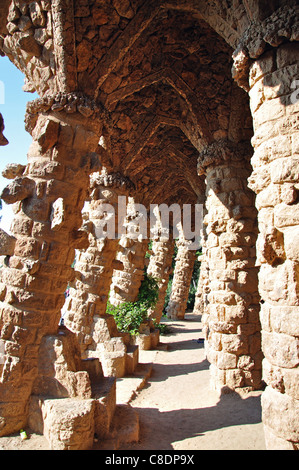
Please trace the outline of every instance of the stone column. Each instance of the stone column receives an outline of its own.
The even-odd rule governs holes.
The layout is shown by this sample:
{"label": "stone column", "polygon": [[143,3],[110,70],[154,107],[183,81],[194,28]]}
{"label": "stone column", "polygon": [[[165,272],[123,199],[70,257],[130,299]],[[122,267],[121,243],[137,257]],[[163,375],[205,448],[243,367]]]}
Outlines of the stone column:
{"label": "stone column", "polygon": [[[259,235],[257,245],[257,254],[259,269],[259,289],[261,300],[262,345],[265,358],[263,362],[263,377],[267,385],[262,397],[262,411],[267,449],[298,449],[299,443],[299,368],[299,213],[298,190],[299,160],[299,133],[295,124],[298,117],[299,106],[298,93],[298,59],[299,47],[298,43],[286,42],[261,55],[250,67],[250,104],[253,118],[254,134],[252,141],[254,152],[252,160],[253,172],[249,180],[251,188],[257,193],[256,204],[258,211]],[[288,25],[287,20],[281,24]]]}
{"label": "stone column", "polygon": [[202,315],[204,314],[205,294],[205,289],[209,282],[207,271],[207,264],[205,260],[205,256],[206,255],[202,254],[198,256],[198,260],[200,263],[200,271],[197,288],[195,296],[195,301],[193,311],[194,314],[198,315]]}
{"label": "stone column", "polygon": [[159,292],[158,301],[156,306],[150,314],[150,318],[155,319],[159,323],[161,320],[165,299],[166,292],[170,275],[172,270],[172,261],[174,249],[174,240],[163,240],[163,238],[158,238],[153,240],[152,247],[152,252],[148,266],[147,273],[154,278],[158,280]]}
{"label": "stone column", "polygon": [[88,179],[92,161],[89,157],[97,151],[100,134],[100,123],[92,127],[87,119],[76,111],[77,96],[71,115],[66,110],[74,97],[60,95],[55,98],[39,99],[29,105],[26,117],[26,127],[34,139],[28,154],[28,165],[3,191],[1,197],[7,204],[15,204],[15,216],[12,226],[12,231],[16,240],[13,254],[6,259],[6,267],[1,270],[0,320],[1,344],[5,351],[5,361],[0,366],[0,436],[15,432],[26,425],[29,398],[37,375],[39,347],[44,336],[57,333],[60,314],[64,301],[64,292],[72,274],[71,265],[74,259],[75,250],[87,242],[84,232],[79,231],[82,223],[81,211],[87,195]]}
{"label": "stone column", "polygon": [[[203,224],[201,231],[201,239],[200,241],[202,254],[198,256],[198,261],[200,261],[200,270],[194,306],[193,313],[199,315],[203,315],[201,320],[204,328],[205,321],[206,315],[205,317],[206,298],[209,291],[209,284],[208,265],[206,257],[206,243],[207,237],[206,230],[206,226]],[[203,211],[203,215],[206,215],[206,210],[205,205]],[[205,196],[202,201],[203,205],[205,204]]]}
{"label": "stone column", "polygon": [[261,386],[261,352],[259,310],[259,298],[257,290],[257,269],[255,265],[255,244],[257,235],[256,212],[254,205],[254,193],[247,188],[247,178],[251,172],[249,160],[251,153],[249,146],[236,145],[226,141],[220,141],[209,146],[200,154],[198,168],[200,174],[206,173],[206,204],[207,214],[204,219],[207,234],[206,247],[206,260],[208,265],[209,289],[205,314],[207,340],[206,345],[207,357],[210,363],[212,389],[220,390],[235,390],[241,388],[256,389]]}
{"label": "stone column", "polygon": [[102,173],[94,173],[91,178],[91,200],[85,204],[83,213],[84,225],[89,233],[89,247],[85,250],[77,250],[75,268],[77,278],[71,285],[64,309],[64,324],[77,335],[81,347],[82,357],[97,356],[97,350],[99,343],[108,342],[111,338],[120,336],[115,323],[113,316],[106,314],[106,307],[114,268],[122,269],[122,263],[115,260],[119,244],[118,235],[118,198],[125,195],[132,186],[131,182],[117,173],[108,174],[103,169]]}
{"label": "stone column", "polygon": [[188,249],[189,243],[181,236],[176,242],[178,250],[176,258],[171,295],[167,308],[166,306],[167,317],[175,320],[184,319],[190,287],[191,280],[196,256],[196,251]]}
{"label": "stone column", "polygon": [[120,248],[117,255],[117,259],[123,263],[123,270],[114,269],[112,283],[110,289],[110,300],[111,304],[116,305],[126,302],[135,302],[137,299],[141,283],[144,277],[145,255],[148,248],[148,239],[140,241],[137,239],[130,238],[123,234],[119,242]]}

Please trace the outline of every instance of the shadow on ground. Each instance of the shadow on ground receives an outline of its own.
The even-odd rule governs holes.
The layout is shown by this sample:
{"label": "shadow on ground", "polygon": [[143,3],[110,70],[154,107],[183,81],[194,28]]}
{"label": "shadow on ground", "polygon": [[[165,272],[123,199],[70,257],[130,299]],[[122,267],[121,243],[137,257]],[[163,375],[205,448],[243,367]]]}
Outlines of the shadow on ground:
{"label": "shadow on ground", "polygon": [[[235,433],[239,432],[238,426],[249,424],[261,423],[261,415],[260,396],[242,399],[236,392],[228,395],[222,395],[219,400],[216,406],[198,409],[185,409],[162,412],[155,408],[135,408],[139,415],[140,423],[140,443],[129,447],[133,450],[169,450],[173,449],[173,443],[200,436],[204,436],[207,432],[229,427],[236,426]],[[215,442],[215,448],[217,448],[217,442]],[[247,443],[245,441],[244,449]]]}
{"label": "shadow on ground", "polygon": [[[165,339],[167,350],[161,350],[157,355],[153,367],[153,373],[144,391],[131,404],[139,415],[140,427],[140,442],[122,450],[162,450],[181,449],[185,445],[190,449],[219,448],[223,449],[244,448],[262,448],[264,444],[261,426],[261,413],[260,392],[242,396],[235,392],[219,395],[209,389],[209,362],[205,359],[203,339],[200,318],[194,315],[189,315],[182,321],[174,322],[170,320],[165,320],[172,332]],[[252,428],[245,425],[259,425]],[[163,336],[159,339],[163,342]]]}

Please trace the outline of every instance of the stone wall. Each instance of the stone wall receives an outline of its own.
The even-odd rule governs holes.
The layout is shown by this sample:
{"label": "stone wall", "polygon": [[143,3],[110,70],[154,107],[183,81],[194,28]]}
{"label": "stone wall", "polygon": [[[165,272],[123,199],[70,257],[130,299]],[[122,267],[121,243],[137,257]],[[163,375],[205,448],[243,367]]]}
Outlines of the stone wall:
{"label": "stone wall", "polygon": [[[76,274],[76,280],[71,284],[64,308],[63,322],[66,327],[76,333],[81,349],[82,358],[99,358],[105,376],[123,377],[126,373],[133,372],[128,354],[133,352],[129,345],[129,339],[118,331],[113,316],[106,314],[107,302],[114,268],[123,268],[122,263],[115,260],[119,244],[117,237],[118,215],[118,197],[126,195],[131,187],[130,181],[119,174],[108,174],[104,168],[101,173],[94,173],[91,178],[91,201],[85,203],[83,211],[84,226],[89,233],[89,247],[85,250],[77,250],[76,262],[74,267]],[[108,229],[107,224],[108,216],[108,212],[115,228],[114,238],[110,238],[107,234]],[[138,364],[138,349],[134,348],[134,367]]]}

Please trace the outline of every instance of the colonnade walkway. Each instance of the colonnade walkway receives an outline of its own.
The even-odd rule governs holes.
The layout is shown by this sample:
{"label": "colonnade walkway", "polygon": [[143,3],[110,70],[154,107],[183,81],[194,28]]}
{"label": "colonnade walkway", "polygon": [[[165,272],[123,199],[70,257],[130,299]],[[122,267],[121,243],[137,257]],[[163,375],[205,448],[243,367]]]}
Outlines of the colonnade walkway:
{"label": "colonnade walkway", "polygon": [[[175,321],[169,320],[161,320],[170,327],[171,334],[159,337],[162,344],[156,351],[140,351],[140,362],[152,362],[152,373],[143,389],[138,392],[130,401],[131,406],[136,410],[139,416],[140,438],[138,443],[121,447],[122,450],[265,450],[265,443],[263,429],[261,422],[261,392],[257,391],[240,396],[236,393],[220,395],[209,388],[209,364],[205,357],[200,317],[189,313],[184,320]],[[119,379],[117,387],[117,398],[120,402],[127,401],[125,380]]]}
{"label": "colonnade walkway", "polygon": [[[175,321],[167,319],[161,319],[172,330],[169,335],[160,337],[160,343],[156,350],[138,352],[140,364],[135,375],[116,380],[116,399],[118,404],[130,404],[131,413],[124,413],[123,437],[130,439],[139,433],[138,443],[114,447],[116,440],[95,442],[94,450],[209,450],[265,450],[263,427],[261,421],[261,407],[260,402],[261,392],[252,392],[242,397],[236,393],[220,395],[210,390],[209,383],[209,364],[205,358],[202,329],[199,316],[188,313],[184,320]],[[43,435],[30,434],[29,440],[22,441],[19,434],[0,438],[0,450],[48,450],[50,446]]]}

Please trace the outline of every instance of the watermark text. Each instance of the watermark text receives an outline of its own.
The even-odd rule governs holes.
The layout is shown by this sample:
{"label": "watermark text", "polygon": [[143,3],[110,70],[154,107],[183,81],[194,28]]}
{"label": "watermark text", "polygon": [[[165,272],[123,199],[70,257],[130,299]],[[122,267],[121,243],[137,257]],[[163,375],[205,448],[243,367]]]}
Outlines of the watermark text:
{"label": "watermark text", "polygon": [[203,204],[183,204],[182,209],[179,204],[173,204],[169,206],[166,204],[150,204],[149,212],[142,204],[132,203],[128,205],[126,196],[119,196],[117,204],[102,203],[98,205],[97,209],[93,211],[94,232],[97,239],[120,239],[123,235],[130,239],[143,240],[158,237],[168,240],[170,236],[174,239],[184,239],[189,250],[197,250],[200,246],[200,240],[203,223]]}

